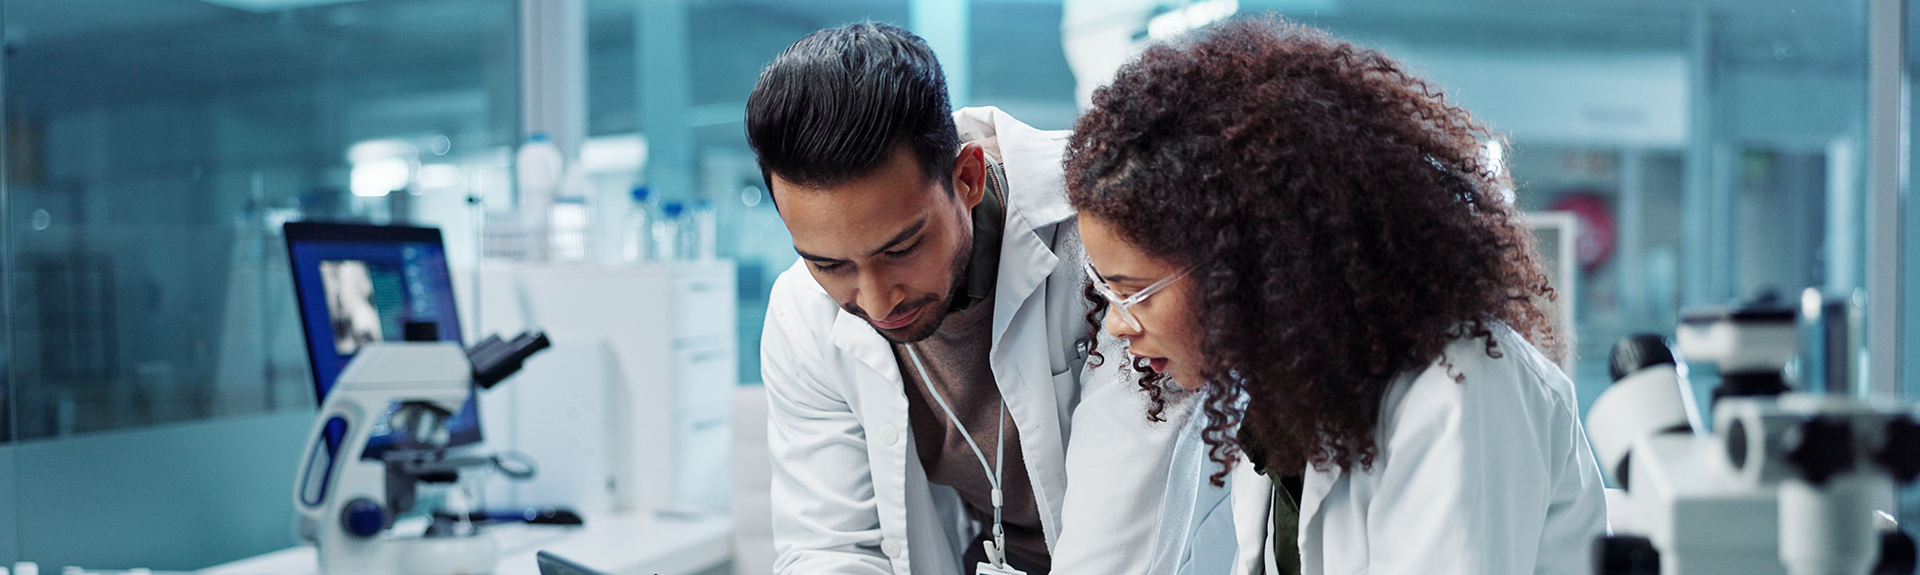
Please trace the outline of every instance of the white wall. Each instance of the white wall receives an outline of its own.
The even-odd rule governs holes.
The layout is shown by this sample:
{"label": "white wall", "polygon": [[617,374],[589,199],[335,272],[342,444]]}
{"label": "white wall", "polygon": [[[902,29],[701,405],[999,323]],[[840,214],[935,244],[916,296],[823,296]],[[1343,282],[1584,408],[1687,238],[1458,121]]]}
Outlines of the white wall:
{"label": "white wall", "polygon": [[1685,53],[1586,52],[1578,53],[1466,50],[1405,46],[1386,46],[1384,51],[1405,63],[1415,73],[1442,87],[1450,99],[1480,120],[1522,142],[1619,146],[1637,148],[1680,148],[1687,144],[1688,132],[1688,63]]}

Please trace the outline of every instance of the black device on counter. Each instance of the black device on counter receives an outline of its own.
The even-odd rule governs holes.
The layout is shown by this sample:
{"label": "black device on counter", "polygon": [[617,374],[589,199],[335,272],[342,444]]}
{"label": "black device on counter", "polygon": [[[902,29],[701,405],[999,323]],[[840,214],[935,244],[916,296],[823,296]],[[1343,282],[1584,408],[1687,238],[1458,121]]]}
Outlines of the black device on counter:
{"label": "black device on counter", "polygon": [[604,575],[604,573],[581,565],[572,561],[565,559],[546,551],[540,551],[535,554],[540,575]]}

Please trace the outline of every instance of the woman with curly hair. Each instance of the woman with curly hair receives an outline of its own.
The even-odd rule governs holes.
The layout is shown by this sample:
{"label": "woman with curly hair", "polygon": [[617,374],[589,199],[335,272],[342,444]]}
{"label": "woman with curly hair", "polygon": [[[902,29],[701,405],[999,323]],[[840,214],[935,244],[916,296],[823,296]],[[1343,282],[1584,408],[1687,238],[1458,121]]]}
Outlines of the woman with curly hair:
{"label": "woman with curly hair", "polygon": [[1588,572],[1590,543],[1606,529],[1601,478],[1580,425],[1571,381],[1552,362],[1569,347],[1556,325],[1556,306],[1525,223],[1506,196],[1504,171],[1480,152],[1492,133],[1394,60],[1301,26],[1257,18],[1226,23],[1144,51],[1093,97],[1093,106],[1078,120],[1067,151],[1067,182],[1092,269],[1088,293],[1158,404],[1193,390],[1203,394],[1216,485],[1231,475],[1240,573],[1503,574]]}

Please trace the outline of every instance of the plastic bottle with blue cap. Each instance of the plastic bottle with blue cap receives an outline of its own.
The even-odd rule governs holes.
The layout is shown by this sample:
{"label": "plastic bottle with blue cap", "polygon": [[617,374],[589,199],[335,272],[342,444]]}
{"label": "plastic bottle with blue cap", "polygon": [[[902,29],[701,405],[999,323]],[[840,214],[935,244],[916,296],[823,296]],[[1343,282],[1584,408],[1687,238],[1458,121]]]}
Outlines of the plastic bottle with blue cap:
{"label": "plastic bottle with blue cap", "polygon": [[680,259],[684,252],[680,250],[682,231],[681,221],[685,206],[678,202],[668,202],[662,205],[662,218],[652,223],[653,246],[657,261],[672,261]]}
{"label": "plastic bottle with blue cap", "polygon": [[688,242],[692,247],[689,253],[691,258],[704,262],[715,261],[717,254],[717,216],[712,200],[703,198],[695,201],[691,215],[692,225],[689,231],[692,236]]}
{"label": "plastic bottle with blue cap", "polygon": [[655,219],[650,189],[645,186],[635,186],[630,192],[630,203],[624,231],[623,260],[627,262],[649,261],[654,259],[651,222]]}

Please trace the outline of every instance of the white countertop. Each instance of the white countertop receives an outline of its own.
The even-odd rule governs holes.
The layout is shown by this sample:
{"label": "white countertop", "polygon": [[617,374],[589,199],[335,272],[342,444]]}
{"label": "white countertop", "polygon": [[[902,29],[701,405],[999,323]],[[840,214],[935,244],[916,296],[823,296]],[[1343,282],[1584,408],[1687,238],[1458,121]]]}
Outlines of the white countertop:
{"label": "white countertop", "polygon": [[[687,517],[656,515],[650,511],[588,517],[584,527],[566,527],[507,524],[489,526],[484,533],[498,540],[502,555],[493,575],[538,575],[535,553],[544,550],[611,575],[689,575],[716,567],[731,557],[732,519],[720,514]],[[198,575],[317,575],[316,550],[307,544],[200,570]]]}

